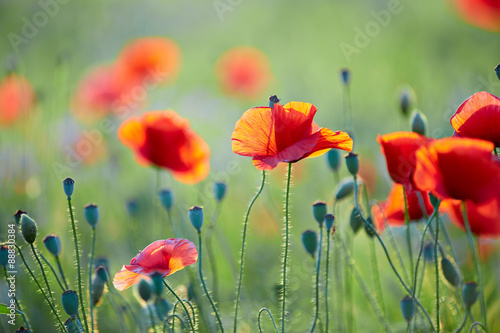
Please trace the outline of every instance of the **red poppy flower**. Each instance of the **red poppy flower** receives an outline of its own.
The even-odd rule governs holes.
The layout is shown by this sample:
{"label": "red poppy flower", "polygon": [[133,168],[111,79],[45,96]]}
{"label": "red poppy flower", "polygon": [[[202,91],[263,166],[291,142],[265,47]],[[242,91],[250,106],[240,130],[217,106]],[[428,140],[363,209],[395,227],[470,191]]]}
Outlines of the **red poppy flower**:
{"label": "red poppy flower", "polygon": [[153,111],[143,114],[141,118],[135,117],[130,118],[121,124],[118,130],[118,136],[121,142],[132,149],[141,164],[152,164],[158,167],[169,169],[178,181],[188,184],[193,184],[205,179],[209,172],[209,161],[210,153],[209,148],[205,141],[190,128],[188,120],[181,117],[173,110]]}
{"label": "red poppy flower", "polygon": [[163,277],[170,275],[182,269],[186,266],[193,264],[198,260],[198,253],[196,247],[191,241],[184,239],[171,238],[166,240],[159,240],[154,242],[149,245],[135,257],[131,260],[130,265],[124,265],[120,271],[115,274],[113,281],[115,288],[121,291],[126,289],[134,284],[139,282],[144,276],[148,276],[155,272],[161,273]]}
{"label": "red poppy flower", "polygon": [[257,49],[252,47],[236,47],[224,53],[217,62],[216,69],[216,73],[223,89],[226,93],[252,99],[260,96],[266,89],[272,77],[269,62],[264,53]]}
{"label": "red poppy flower", "polygon": [[409,189],[413,189],[412,179],[412,175],[414,171],[416,162],[415,157],[416,150],[422,146],[426,145],[433,140],[414,132],[395,132],[393,133],[378,136],[377,140],[381,147],[381,151],[386,160],[388,172],[393,181],[404,186]]}
{"label": "red poppy flower", "polygon": [[20,117],[32,109],[35,101],[35,94],[29,81],[24,76],[16,74],[10,74],[4,77],[0,83],[0,125],[9,125],[16,121]]}
{"label": "red poppy flower", "polygon": [[120,80],[132,80],[138,83],[147,84],[159,84],[172,81],[177,75],[180,68],[181,58],[181,52],[179,47],[173,40],[162,37],[148,37],[138,39],[128,44],[121,52],[116,60],[117,74]]}
{"label": "red poppy flower", "polygon": [[417,161],[413,181],[421,191],[430,191],[437,197],[441,199],[473,200],[476,204],[488,201],[493,197],[498,197],[500,193],[500,160],[492,155],[493,143],[483,140],[463,138],[447,138],[437,140],[425,147],[420,148],[416,153]]}
{"label": "red poppy flower", "polygon": [[[405,225],[405,207],[403,189],[403,185],[394,183],[386,201],[378,205],[373,205],[374,221],[378,231],[382,232],[385,227],[384,221],[387,220],[388,225],[397,227]],[[428,217],[433,211],[433,207],[426,192],[416,191],[405,189],[406,194],[408,211],[410,221],[418,221],[426,216],[422,210],[422,203],[425,207],[426,211]]]}
{"label": "red poppy flower", "polygon": [[486,92],[480,92],[475,94],[462,103],[450,120],[451,124],[455,130],[457,136],[464,137],[469,137],[482,139],[493,142],[496,146],[500,146],[500,98]]}
{"label": "red poppy flower", "polygon": [[281,162],[296,162],[304,158],[318,156],[333,148],[345,150],[350,152],[354,143],[347,133],[339,131],[334,132],[326,128],[321,128],[312,121],[317,109],[313,104],[298,102],[291,102],[283,106],[277,103],[272,107],[254,107],[245,112],[237,122],[232,137],[232,148],[234,152],[240,155],[253,157],[253,163],[258,170],[270,170],[274,168]]}
{"label": "red poppy flower", "polygon": [[[498,198],[493,198],[493,199],[482,204],[477,204],[469,200],[466,201],[466,208],[468,219],[472,233],[481,237],[500,237],[500,202]],[[462,208],[462,201],[458,200],[444,200],[441,205],[441,211],[447,213],[454,224],[465,230]]]}
{"label": "red poppy flower", "polygon": [[466,22],[482,29],[492,31],[500,31],[500,1],[496,0],[452,0],[459,13]]}

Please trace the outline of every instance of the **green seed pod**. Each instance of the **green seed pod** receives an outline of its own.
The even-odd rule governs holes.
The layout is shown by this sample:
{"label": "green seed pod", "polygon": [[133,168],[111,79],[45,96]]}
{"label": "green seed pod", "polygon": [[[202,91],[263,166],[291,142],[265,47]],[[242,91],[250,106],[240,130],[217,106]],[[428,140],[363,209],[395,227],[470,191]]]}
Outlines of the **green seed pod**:
{"label": "green seed pod", "polygon": [[64,180],[63,181],[63,187],[64,191],[67,196],[68,199],[71,199],[71,197],[74,191],[74,187],[75,181],[69,177]]}
{"label": "green seed pod", "polygon": [[46,236],[43,240],[43,242],[47,250],[53,255],[57,258],[59,256],[61,249],[61,242],[59,238],[56,234],[51,234]]}
{"label": "green seed pod", "polygon": [[358,208],[356,207],[354,207],[351,213],[350,218],[350,226],[354,234],[358,234],[357,233],[363,225],[364,227],[364,222],[362,218],[361,214]]}
{"label": "green seed pod", "polygon": [[167,211],[169,213],[173,205],[174,200],[174,196],[172,190],[168,189],[163,189],[158,193],[160,201],[162,205]]}
{"label": "green seed pod", "polygon": [[278,95],[274,95],[270,96],[268,100],[269,100],[269,107],[273,108],[274,106],[274,104],[279,103],[280,99],[276,96]]}
{"label": "green seed pod", "polygon": [[92,281],[92,293],[91,291],[92,298],[92,302],[93,306],[99,306],[101,302],[104,291],[105,281],[103,281],[99,275],[95,274],[94,275]]}
{"label": "green seed pod", "polygon": [[342,68],[340,72],[340,76],[341,82],[345,85],[349,85],[351,78],[351,74],[349,69],[346,68]]}
{"label": "green seed pod", "polygon": [[353,177],[357,177],[357,176],[359,169],[359,159],[357,154],[351,152],[345,156],[346,165],[349,172]]}
{"label": "green seed pod", "polygon": [[108,281],[108,275],[104,266],[100,266],[95,270],[95,274],[105,283]]}
{"label": "green seed pod", "polygon": [[403,90],[400,95],[400,105],[401,111],[405,117],[406,115],[407,117],[410,107],[411,103],[410,92],[407,90]]}
{"label": "green seed pod", "polygon": [[84,215],[87,222],[92,228],[95,228],[99,219],[99,213],[98,206],[93,204],[88,204],[88,205],[84,207]]}
{"label": "green seed pod", "polygon": [[23,237],[27,243],[32,244],[36,240],[37,232],[37,226],[34,220],[29,217],[29,216],[25,214],[21,214],[21,233]]}
{"label": "green seed pod", "polygon": [[322,227],[324,219],[327,213],[327,206],[325,202],[321,201],[318,201],[313,204],[312,209],[315,220],[319,223],[320,227]]}
{"label": "green seed pod", "polygon": [[79,319],[75,318],[70,318],[64,322],[64,325],[69,333],[79,333],[84,332],[83,326],[82,325]]}
{"label": "green seed pod", "polygon": [[198,206],[194,206],[189,209],[189,218],[192,224],[198,232],[200,232],[202,227],[204,218],[203,215],[203,208]]}
{"label": "green seed pod", "polygon": [[157,296],[161,296],[164,287],[163,283],[163,279],[162,274],[158,272],[154,272],[151,276],[153,293]]}
{"label": "green seed pod", "polygon": [[76,316],[77,312],[78,314],[78,310],[79,302],[77,292],[73,290],[67,290],[62,294],[61,299],[61,301],[64,309],[67,314],[71,316]]}
{"label": "green seed pod", "polygon": [[328,232],[330,232],[330,231],[334,225],[335,220],[335,216],[332,214],[326,214],[324,219],[325,223],[325,226]]}
{"label": "green seed pod", "polygon": [[337,200],[341,200],[349,196],[353,193],[354,189],[354,181],[350,177],[344,179],[340,181],[337,187],[336,192],[335,199]]}
{"label": "green seed pod", "polygon": [[470,309],[477,300],[479,296],[479,292],[477,290],[477,283],[475,282],[468,282],[463,285],[462,290],[462,294],[464,303],[467,309]]}
{"label": "green seed pod", "polygon": [[449,259],[445,257],[443,257],[441,261],[441,265],[443,273],[444,276],[449,283],[457,288],[460,284],[461,278],[459,273],[455,267]]}
{"label": "green seed pod", "polygon": [[401,300],[400,305],[401,311],[405,320],[409,323],[413,317],[415,313],[416,308],[414,300],[409,296],[407,295]]}
{"label": "green seed pod", "polygon": [[152,290],[151,285],[147,280],[143,279],[139,282],[138,287],[138,291],[141,298],[146,302],[151,298],[152,294]]}
{"label": "green seed pod", "polygon": [[220,182],[215,182],[213,185],[213,191],[214,197],[219,203],[223,199],[226,193],[227,187],[226,183],[224,182],[218,181]]}
{"label": "green seed pod", "polygon": [[93,262],[93,268],[95,272],[101,265],[105,269],[108,276],[110,276],[110,263],[107,257],[101,256],[97,257],[96,257]]}
{"label": "green seed pod", "polygon": [[414,111],[412,114],[411,119],[411,127],[412,131],[421,135],[426,135],[427,120],[426,119],[424,115],[418,111]]}
{"label": "green seed pod", "polygon": [[317,236],[316,232],[315,232],[311,230],[307,230],[302,233],[302,242],[305,249],[310,255],[314,258],[318,245]]}
{"label": "green seed pod", "polygon": [[8,247],[3,245],[1,245],[0,248],[0,266],[4,267],[5,268],[7,266],[8,262]]}
{"label": "green seed pod", "polygon": [[157,297],[154,302],[154,307],[156,311],[157,316],[163,321],[165,320],[169,313],[172,308],[172,306],[166,299],[159,297]]}
{"label": "green seed pod", "polygon": [[341,155],[339,150],[337,149],[330,149],[326,154],[326,159],[328,167],[334,172],[338,172],[341,166]]}

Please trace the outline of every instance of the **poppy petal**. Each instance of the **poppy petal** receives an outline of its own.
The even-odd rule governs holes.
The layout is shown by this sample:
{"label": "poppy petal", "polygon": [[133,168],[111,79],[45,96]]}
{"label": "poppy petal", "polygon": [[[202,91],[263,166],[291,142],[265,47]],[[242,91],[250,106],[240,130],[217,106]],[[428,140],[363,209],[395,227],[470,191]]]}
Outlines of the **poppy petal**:
{"label": "poppy petal", "polygon": [[193,264],[197,261],[198,257],[198,252],[194,244],[186,240],[182,240],[175,245],[170,257],[169,266],[171,270],[169,274],[171,274],[181,269],[186,266]]}
{"label": "poppy petal", "polygon": [[114,286],[117,290],[122,291],[128,288],[139,281],[139,280],[145,276],[142,275],[126,269],[124,265],[121,270],[114,276],[113,283]]}
{"label": "poppy petal", "polygon": [[275,138],[278,151],[281,151],[293,145],[298,142],[297,138],[304,138],[312,134],[312,128],[313,118],[317,110],[315,106],[309,103],[299,102],[291,102],[283,106],[276,104],[274,105],[273,112],[273,116],[275,131]]}
{"label": "poppy petal", "polygon": [[231,139],[232,141],[232,150],[237,154],[245,156],[268,156],[277,154],[276,143],[274,137],[275,136],[272,118],[272,112],[270,107],[257,107],[256,108],[252,108],[245,112],[237,122]]}
{"label": "poppy petal", "polygon": [[144,144],[145,140],[145,133],[143,125],[137,117],[134,117],[129,119],[122,123],[117,132],[119,140],[125,145],[129,147],[134,148],[140,147]]}
{"label": "poppy petal", "polygon": [[353,141],[346,132],[338,131],[334,132],[326,128],[319,129],[320,135],[314,147],[312,148],[311,153],[306,155],[306,156],[310,158],[319,156],[325,153],[332,148],[335,148],[351,152],[353,148]]}

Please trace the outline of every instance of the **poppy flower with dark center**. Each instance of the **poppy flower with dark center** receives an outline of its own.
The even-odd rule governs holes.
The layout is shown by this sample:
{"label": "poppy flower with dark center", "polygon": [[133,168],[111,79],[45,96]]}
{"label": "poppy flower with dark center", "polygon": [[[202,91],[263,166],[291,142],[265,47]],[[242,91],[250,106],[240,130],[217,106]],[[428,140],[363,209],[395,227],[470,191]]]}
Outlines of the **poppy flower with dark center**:
{"label": "poppy flower with dark center", "polygon": [[434,140],[413,132],[395,132],[393,133],[378,136],[377,140],[380,145],[382,154],[383,154],[386,160],[388,172],[393,181],[404,186],[408,189],[413,189],[412,177],[415,167],[416,160],[415,155],[416,150]]}
{"label": "poppy flower with dark center", "polygon": [[11,124],[31,110],[33,108],[35,101],[35,93],[29,81],[24,76],[12,73],[4,77],[0,82],[0,126],[4,125],[5,126]]}
{"label": "poppy flower with dark center", "polygon": [[313,122],[313,118],[317,110],[313,104],[298,102],[291,102],[283,106],[276,102],[273,107],[254,107],[245,112],[237,122],[232,137],[232,149],[236,154],[253,157],[253,163],[258,170],[272,170],[281,162],[296,162],[304,158],[318,156],[333,148],[341,149],[350,152],[354,143],[347,133],[339,131],[334,132],[326,128],[321,128]]}
{"label": "poppy flower with dark center", "polygon": [[159,240],[154,242],[149,245],[135,257],[131,260],[130,265],[124,265],[120,271],[115,274],[113,281],[115,288],[121,291],[126,289],[134,284],[138,283],[144,276],[148,276],[156,272],[160,273],[164,277],[172,274],[188,265],[194,264],[198,258],[198,253],[194,244],[190,240],[172,238],[165,240]]}
{"label": "poppy flower with dark center", "polygon": [[118,130],[118,137],[122,143],[132,149],[140,164],[152,164],[158,167],[165,168],[171,171],[174,178],[183,183],[194,184],[206,178],[210,168],[209,163],[210,153],[209,148],[205,141],[190,128],[188,120],[181,117],[174,111],[153,111],[143,114],[141,118],[135,117],[129,118],[121,124]]}
{"label": "poppy flower with dark center", "polygon": [[462,103],[450,120],[451,124],[455,130],[456,136],[465,137],[477,138],[493,142],[498,147],[500,147],[500,98],[486,92],[480,92],[475,94]]}
{"label": "poppy flower with dark center", "polygon": [[429,191],[440,199],[470,200],[476,203],[483,203],[495,197],[500,197],[500,160],[492,154],[494,144],[485,140],[462,138],[445,138],[433,142],[427,146],[419,149],[416,153],[417,160],[413,180],[417,187],[423,191]]}
{"label": "poppy flower with dark center", "polygon": [[459,13],[466,22],[482,29],[492,31],[500,31],[500,1],[496,0],[454,0],[452,1]]}

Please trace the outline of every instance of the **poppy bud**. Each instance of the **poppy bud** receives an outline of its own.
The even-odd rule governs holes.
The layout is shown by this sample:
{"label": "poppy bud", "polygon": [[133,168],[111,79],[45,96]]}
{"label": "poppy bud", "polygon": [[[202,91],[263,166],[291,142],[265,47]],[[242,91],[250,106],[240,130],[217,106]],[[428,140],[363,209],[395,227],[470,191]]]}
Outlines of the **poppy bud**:
{"label": "poppy bud", "polygon": [[109,261],[106,257],[100,256],[96,258],[95,259],[93,262],[94,269],[95,271],[100,267],[102,266],[105,270],[108,276],[110,276],[109,271],[110,273],[110,265]]}
{"label": "poppy bud", "polygon": [[[371,217],[369,217],[365,220],[369,223],[364,223],[364,221],[363,221],[366,234],[371,238],[373,238],[375,235],[375,233],[373,221]],[[370,225],[371,227],[371,228],[369,227]]]}
{"label": "poppy bud", "polygon": [[479,294],[477,290],[477,283],[473,282],[468,282],[463,285],[462,290],[462,294],[464,303],[466,308],[469,309],[471,308],[473,304],[477,301]]}
{"label": "poppy bud", "polygon": [[27,243],[31,244],[35,241],[37,234],[37,226],[34,220],[29,217],[28,215],[22,213],[21,218],[21,232],[23,237]]}
{"label": "poppy bud", "polygon": [[21,216],[23,214],[27,214],[27,212],[21,210],[17,210],[15,214],[13,215],[15,219],[16,224],[19,225]]}
{"label": "poppy bud", "polygon": [[357,154],[351,152],[345,156],[346,165],[349,172],[353,177],[357,177],[357,176],[359,169],[359,159]]}
{"label": "poppy bud", "polygon": [[139,282],[138,289],[138,291],[141,298],[146,302],[151,298],[152,292],[151,285],[147,280],[143,279]]}
{"label": "poppy bud", "polygon": [[341,155],[339,150],[337,149],[331,149],[326,153],[326,157],[327,163],[329,167],[332,171],[336,172],[340,169],[341,163]]}
{"label": "poppy bud", "polygon": [[335,198],[335,200],[340,200],[345,198],[353,193],[354,189],[354,182],[350,177],[340,181],[337,187]]}
{"label": "poppy bud", "polygon": [[273,108],[274,106],[274,104],[279,103],[280,99],[276,96],[278,95],[273,95],[269,97],[269,107]]}
{"label": "poppy bud", "polygon": [[326,214],[324,218],[325,224],[325,226],[328,232],[331,230],[334,224],[335,220],[335,216],[332,214]]}
{"label": "poppy bud", "polygon": [[193,206],[193,207],[189,209],[189,218],[192,224],[198,232],[201,232],[201,228],[203,224],[204,217],[203,216],[203,211],[202,207],[197,206]]}
{"label": "poppy bud", "polygon": [[169,213],[173,205],[174,200],[173,193],[170,189],[161,189],[159,193],[159,198],[162,205],[167,211]]}
{"label": "poppy bud", "polygon": [[158,272],[155,272],[150,276],[152,280],[153,292],[156,296],[161,296],[161,295],[163,291],[163,279],[162,274]]}
{"label": "poppy bud", "polygon": [[158,296],[155,300],[154,305],[157,314],[161,321],[164,321],[172,308],[172,305],[166,299],[159,297]]}
{"label": "poppy bud", "polygon": [[348,85],[350,82],[351,77],[350,70],[346,68],[342,68],[340,72],[340,77],[341,81],[344,85]]}
{"label": "poppy bud", "polygon": [[314,258],[316,250],[318,245],[316,232],[315,232],[311,230],[306,230],[306,231],[302,233],[302,242],[305,249],[310,255]]}
{"label": "poppy bud", "polygon": [[4,245],[1,245],[0,248],[0,266],[4,267],[5,268],[7,266],[8,262],[8,247]]}
{"label": "poppy bud", "polygon": [[433,195],[433,194],[429,192],[429,194],[428,194],[430,202],[434,208],[435,208],[439,207],[440,202],[438,198]]}
{"label": "poppy bud", "polygon": [[89,225],[93,228],[95,228],[99,218],[99,213],[98,206],[97,206],[93,204],[88,204],[88,205],[84,207],[84,214],[85,218]]}
{"label": "poppy bud", "polygon": [[426,130],[427,124],[426,126],[427,121],[424,115],[422,114],[418,111],[414,111],[412,114],[411,121],[411,127],[412,131],[421,135],[425,135],[426,134]]}
{"label": "poppy bud", "polygon": [[69,177],[63,180],[63,187],[64,191],[67,196],[68,200],[69,198],[70,200],[74,190],[74,185],[75,181]]}
{"label": "poppy bud", "polygon": [[324,219],[327,213],[327,206],[325,202],[321,201],[318,201],[314,203],[312,207],[313,213],[315,220],[319,223],[320,227],[322,227]]}
{"label": "poppy bud", "polygon": [[72,317],[76,315],[78,311],[79,302],[77,292],[73,290],[67,290],[65,291],[64,291],[61,297],[61,301],[65,312]]}
{"label": "poppy bud", "polygon": [[354,234],[358,234],[357,233],[364,224],[361,214],[358,208],[356,207],[354,207],[351,213],[350,220],[350,226]]}
{"label": "poppy bud", "polygon": [[47,250],[51,253],[57,258],[59,256],[61,249],[61,242],[59,238],[56,234],[51,234],[46,236],[43,240],[43,242]]}
{"label": "poppy bud", "polygon": [[434,244],[431,242],[429,242],[424,245],[423,252],[424,256],[424,260],[428,262],[433,262],[434,260],[435,251],[434,250]]}
{"label": "poppy bud", "polygon": [[15,331],[15,333],[31,333],[31,330],[27,329],[25,329],[22,325],[20,328]]}
{"label": "poppy bud", "polygon": [[500,64],[499,64],[495,67],[494,71],[495,69],[496,74],[500,81]]}
{"label": "poppy bud", "polygon": [[449,283],[456,287],[460,286],[460,276],[457,270],[450,260],[445,257],[443,257],[441,261],[441,266],[443,273],[444,276]]}
{"label": "poppy bud", "polygon": [[95,274],[92,280],[92,284],[91,286],[92,294],[91,292],[92,298],[92,302],[93,306],[99,305],[101,301],[104,291],[105,281],[103,281],[99,275]]}
{"label": "poppy bud", "polygon": [[70,318],[64,322],[64,325],[69,333],[77,333],[84,332],[83,326],[78,318]]}
{"label": "poppy bud", "polygon": [[227,187],[226,183],[222,182],[215,182],[213,185],[213,191],[215,199],[219,202],[223,199],[226,193]]}
{"label": "poppy bud", "polygon": [[411,102],[410,96],[410,92],[407,90],[403,90],[400,95],[400,103],[401,111],[405,117],[406,115],[407,117]]}
{"label": "poppy bud", "polygon": [[99,266],[95,271],[96,276],[98,276],[105,284],[108,280],[108,275],[104,266]]}
{"label": "poppy bud", "polygon": [[413,317],[416,309],[414,300],[409,296],[407,295],[401,300],[400,305],[401,311],[405,320],[409,323]]}
{"label": "poppy bud", "polygon": [[126,207],[128,214],[132,217],[136,216],[137,212],[138,212],[139,208],[137,201],[134,199],[129,199],[126,203]]}

